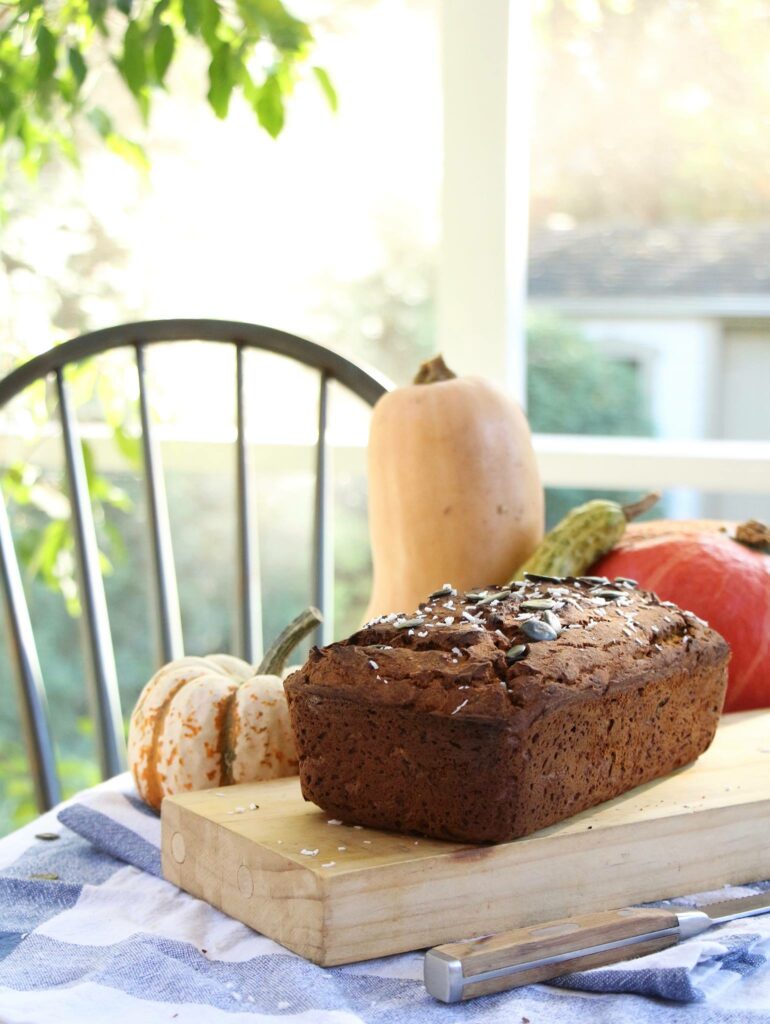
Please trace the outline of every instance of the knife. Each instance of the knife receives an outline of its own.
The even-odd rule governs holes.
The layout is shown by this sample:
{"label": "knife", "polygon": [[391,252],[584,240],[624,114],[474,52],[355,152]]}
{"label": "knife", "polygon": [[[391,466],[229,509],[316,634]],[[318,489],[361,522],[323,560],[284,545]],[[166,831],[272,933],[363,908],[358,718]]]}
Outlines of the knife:
{"label": "knife", "polygon": [[424,982],[429,994],[444,1002],[452,1003],[547,980],[568,973],[597,967],[655,952],[725,922],[770,912],[770,891],[756,896],[741,897],[715,903],[704,903],[692,909],[676,910],[632,907],[568,918],[472,940],[438,946],[425,953]]}

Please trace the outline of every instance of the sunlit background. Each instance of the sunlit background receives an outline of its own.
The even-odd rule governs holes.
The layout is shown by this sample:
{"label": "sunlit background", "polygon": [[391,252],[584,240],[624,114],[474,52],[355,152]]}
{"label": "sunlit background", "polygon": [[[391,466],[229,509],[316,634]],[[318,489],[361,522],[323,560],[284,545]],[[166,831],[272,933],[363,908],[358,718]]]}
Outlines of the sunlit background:
{"label": "sunlit background", "polygon": [[[85,127],[79,140],[80,171],[57,159],[31,181],[11,160],[2,195],[5,216],[0,228],[0,376],[34,354],[87,330],[137,319],[198,316],[253,321],[310,337],[404,384],[436,344],[436,276],[442,167],[442,104],[438,0],[330,0],[291,6],[314,25],[316,61],[331,74],[340,105],[333,113],[319,90],[302,83],[291,98],[285,127],[276,140],[261,131],[243,99],[234,95],[228,117],[217,121],[206,103],[206,60],[193,43],[184,48],[145,130],[121,81],[108,67],[89,85],[122,113],[124,132],[143,144],[150,168],[145,172],[110,151]],[[555,0],[534,5],[532,138],[519,140],[523,160],[530,150],[530,219],[527,399],[532,428],[540,433],[699,439],[770,440],[770,264],[770,3],[727,0]],[[191,654],[233,649],[234,594],[234,353],[203,344],[153,348],[148,365],[168,487],[186,645]],[[96,778],[81,664],[77,664],[78,613],[58,442],[49,427],[50,397],[39,387],[0,413],[0,464],[32,612],[66,786],[70,792]],[[314,376],[275,357],[253,353],[247,367],[266,638],[272,637],[308,600],[316,399]],[[136,459],[136,376],[128,356],[115,352],[83,367],[73,381],[95,472],[103,482],[97,515],[124,709],[130,709],[153,668],[142,547],[144,511]],[[335,391],[331,424],[335,469],[335,635],[354,629],[365,607],[369,584],[365,466],[367,409]],[[0,833],[34,813],[12,696],[0,702]],[[770,518],[767,495],[723,495],[715,491],[667,490],[660,515]],[[549,523],[588,492],[549,489]],[[0,638],[0,694],[13,694],[10,667]]]}

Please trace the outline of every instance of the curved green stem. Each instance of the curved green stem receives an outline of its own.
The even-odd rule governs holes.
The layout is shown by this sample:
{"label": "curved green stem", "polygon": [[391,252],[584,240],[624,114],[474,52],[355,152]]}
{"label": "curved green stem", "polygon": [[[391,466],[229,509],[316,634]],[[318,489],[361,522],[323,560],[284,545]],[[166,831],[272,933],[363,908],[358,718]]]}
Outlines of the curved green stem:
{"label": "curved green stem", "polygon": [[316,607],[309,607],[292,620],[273,642],[265,653],[263,658],[256,670],[257,675],[280,675],[291,652],[298,643],[314,629],[324,619],[321,613]]}

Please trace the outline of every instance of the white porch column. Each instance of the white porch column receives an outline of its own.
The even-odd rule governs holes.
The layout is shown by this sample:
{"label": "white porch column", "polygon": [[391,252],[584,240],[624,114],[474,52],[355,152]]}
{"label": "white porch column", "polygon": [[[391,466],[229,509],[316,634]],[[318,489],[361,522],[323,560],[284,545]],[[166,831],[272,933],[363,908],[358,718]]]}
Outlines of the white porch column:
{"label": "white porch column", "polygon": [[458,374],[477,373],[502,383],[521,400],[524,388],[524,318],[527,221],[531,14],[530,0],[441,0],[444,172],[441,210],[442,232],[438,263],[438,348]]}

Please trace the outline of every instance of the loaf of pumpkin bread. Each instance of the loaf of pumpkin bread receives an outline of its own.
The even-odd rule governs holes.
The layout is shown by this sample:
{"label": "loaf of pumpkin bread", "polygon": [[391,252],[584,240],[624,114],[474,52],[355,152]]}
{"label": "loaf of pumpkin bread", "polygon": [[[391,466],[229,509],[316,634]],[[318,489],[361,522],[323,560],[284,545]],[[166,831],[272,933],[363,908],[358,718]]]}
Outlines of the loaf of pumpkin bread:
{"label": "loaf of pumpkin bread", "polygon": [[724,639],[694,615],[637,588],[634,581],[586,577],[561,579],[531,576],[521,584],[461,594],[446,584],[412,615],[390,615],[374,620],[348,639],[311,652],[307,663],[284,683],[297,743],[302,794],[330,815],[354,823],[468,842],[502,841],[528,834],[695,760],[712,742],[724,699],[729,649]]}

